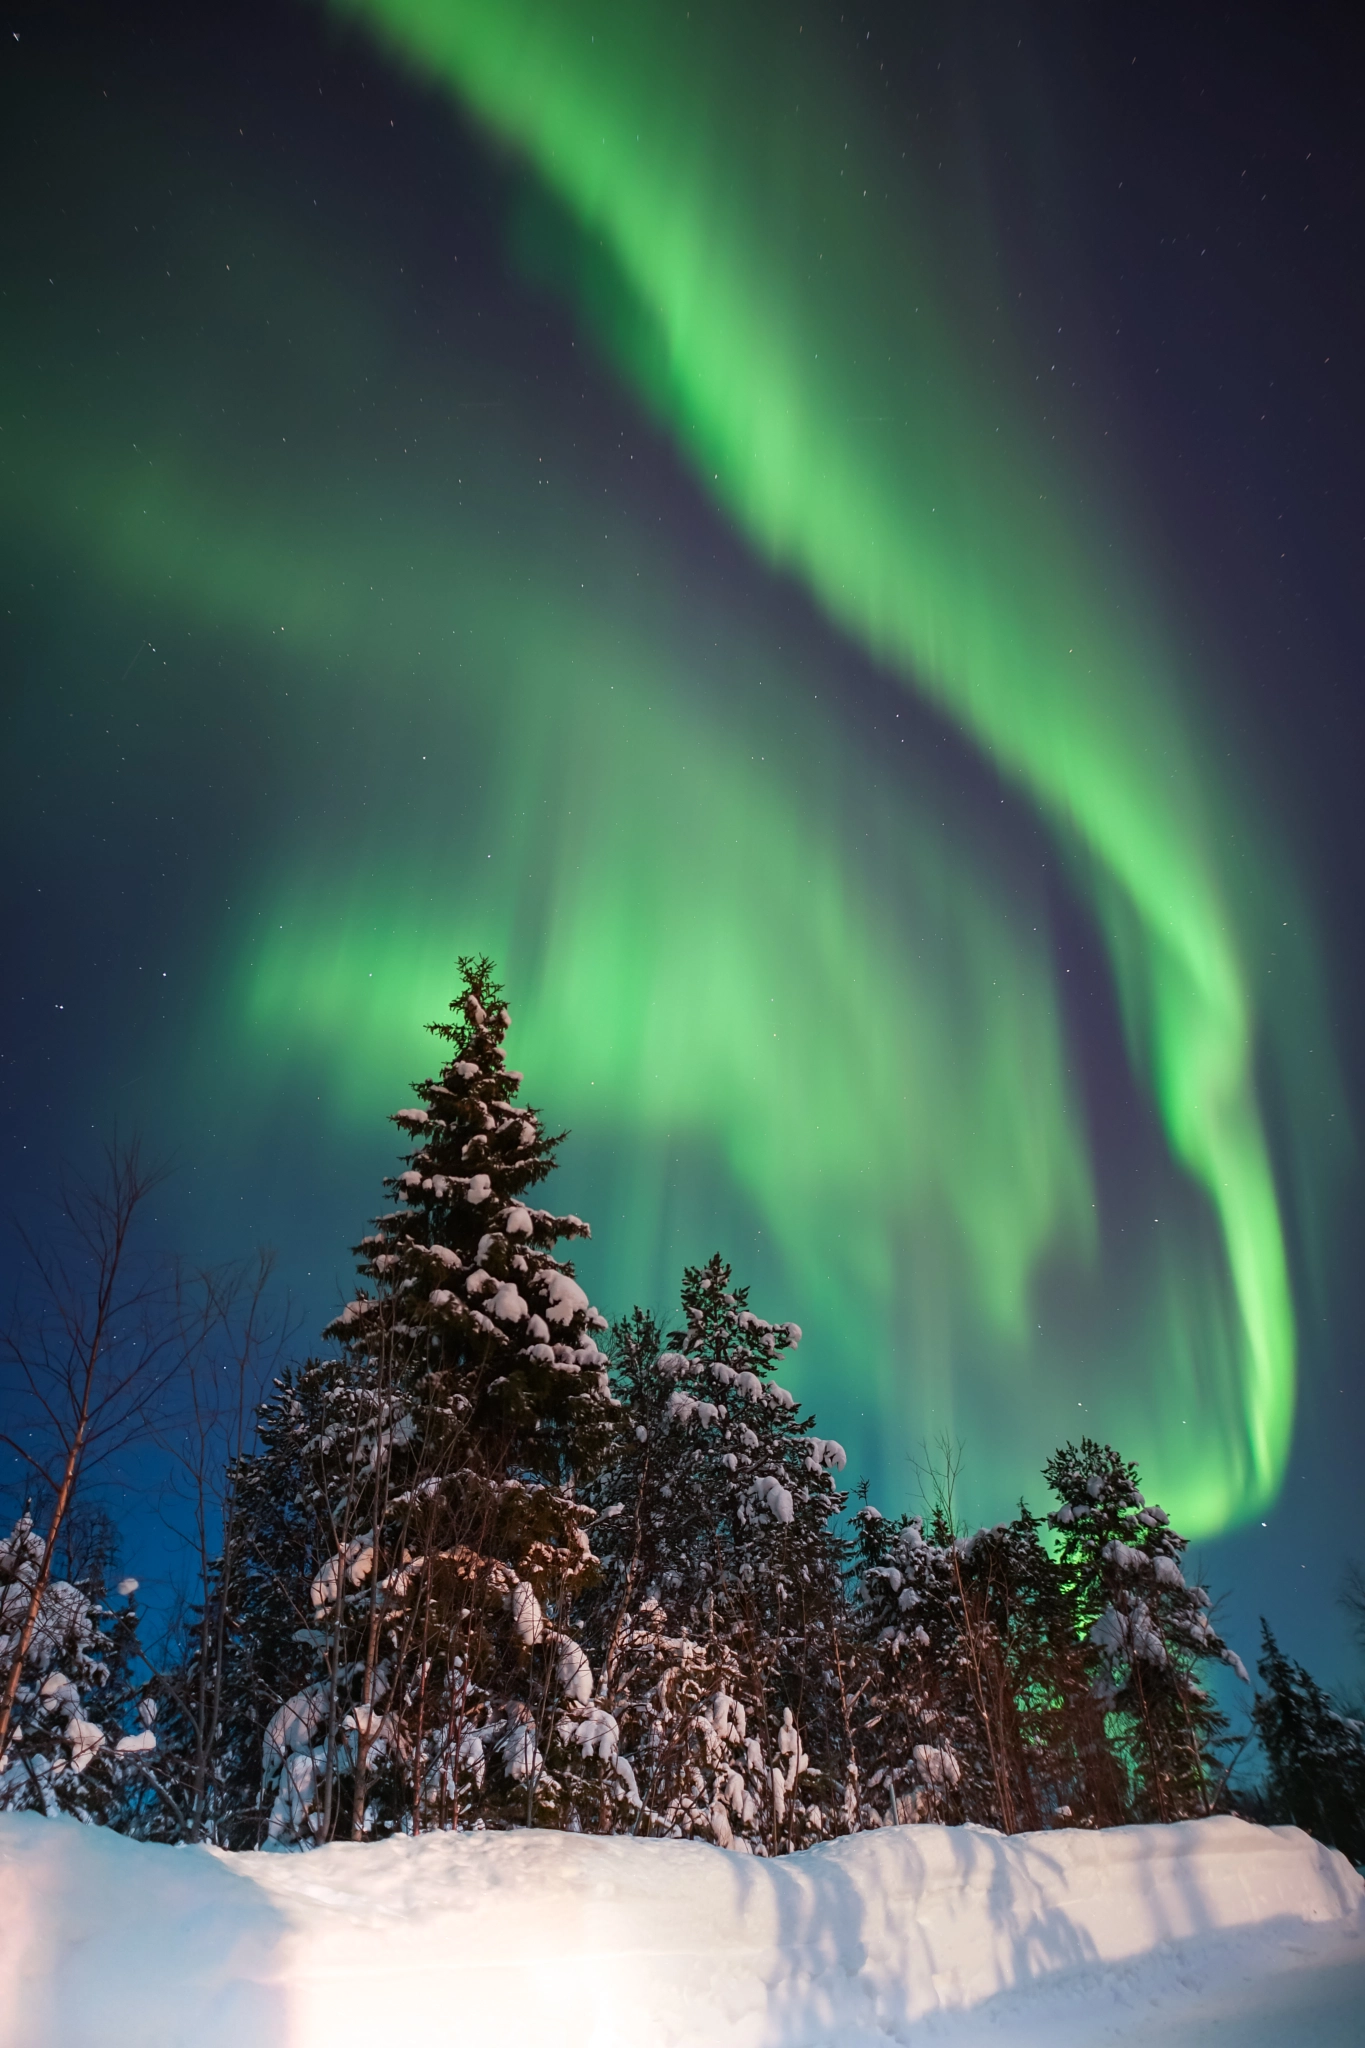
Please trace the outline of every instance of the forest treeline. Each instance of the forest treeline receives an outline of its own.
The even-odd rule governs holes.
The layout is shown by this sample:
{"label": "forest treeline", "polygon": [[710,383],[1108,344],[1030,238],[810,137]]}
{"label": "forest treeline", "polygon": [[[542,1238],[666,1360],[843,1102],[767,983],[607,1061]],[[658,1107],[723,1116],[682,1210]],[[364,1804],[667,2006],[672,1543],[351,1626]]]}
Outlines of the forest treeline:
{"label": "forest treeline", "polygon": [[[1208,1590],[1186,1578],[1186,1543],[1119,1453],[1087,1437],[1047,1461],[1050,1508],[968,1534],[956,1522],[954,1454],[945,1446],[923,1515],[888,1516],[844,1491],[845,1455],[781,1383],[799,1328],[758,1317],[721,1257],[687,1270],[669,1327],[638,1308],[610,1329],[556,1248],[588,1235],[587,1224],[536,1205],[558,1147],[503,1058],[509,1016],[489,962],[465,960],[438,1071],[394,1119],[413,1147],[358,1255],[360,1286],[327,1333],[328,1354],[280,1370],[263,1405],[195,1436],[184,1460],[203,1582],[168,1655],[149,1663],[140,1646],[133,1580],[106,1587],[107,1542],[70,1566],[83,1458],[146,1397],[162,1357],[145,1333],[114,1372],[95,1308],[64,1355],[56,1458],[41,1468],[47,1515],[21,1519],[0,1552],[0,1807],[74,1813],[147,1838],[286,1848],[436,1829],[521,1826],[690,1837],[769,1856],[853,1831],[936,1819],[1016,1830],[1197,1817],[1227,1804],[1225,1726],[1207,1682],[1211,1663],[1242,1667],[1212,1623]],[[1276,1810],[1360,1855],[1365,1768],[1362,1733],[1266,1635],[1257,1712]],[[111,1228],[140,1187],[134,1162],[91,1238],[96,1270],[110,1267]],[[264,1281],[260,1273],[231,1297],[246,1358]]]}

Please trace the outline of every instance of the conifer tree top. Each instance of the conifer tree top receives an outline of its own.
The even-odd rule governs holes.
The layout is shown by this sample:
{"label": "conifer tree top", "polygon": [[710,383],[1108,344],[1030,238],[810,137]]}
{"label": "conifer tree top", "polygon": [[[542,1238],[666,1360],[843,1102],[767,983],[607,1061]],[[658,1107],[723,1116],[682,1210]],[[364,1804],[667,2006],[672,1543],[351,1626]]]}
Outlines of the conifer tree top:
{"label": "conifer tree top", "polygon": [[435,1372],[459,1380],[451,1411],[475,1429],[491,1430],[518,1469],[547,1472],[580,1465],[610,1403],[605,1357],[592,1334],[607,1327],[567,1263],[553,1256],[558,1239],[590,1236],[586,1222],[531,1206],[525,1196],[551,1172],[563,1134],[546,1135],[536,1109],[515,1104],[523,1076],[506,1067],[503,1045],[511,1019],[489,960],[461,958],[462,987],[451,1006],[451,1019],[430,1027],[449,1053],[437,1075],[414,1085],[422,1107],[398,1110],[391,1120],[417,1141],[402,1171],[384,1183],[399,1204],[356,1249],[364,1286],[327,1330],[357,1356],[387,1360],[385,1370],[418,1377]]}
{"label": "conifer tree top", "polygon": [[[515,1296],[514,1276],[527,1274],[526,1254],[547,1252],[562,1238],[589,1237],[589,1226],[575,1215],[559,1216],[528,1204],[526,1194],[551,1173],[564,1133],[546,1135],[538,1110],[516,1102],[523,1076],[506,1067],[503,1044],[511,1019],[489,959],[461,957],[462,989],[451,1005],[452,1019],[428,1027],[450,1050],[438,1074],[413,1085],[422,1106],[397,1110],[390,1120],[417,1141],[401,1172],[384,1182],[401,1207],[376,1219],[375,1231],[355,1248],[363,1277],[391,1291],[421,1289],[431,1308],[449,1307],[453,1290],[460,1295],[475,1326],[494,1336],[529,1314],[522,1296]],[[545,1306],[550,1325],[568,1321],[565,1309],[587,1310],[569,1267],[563,1267]],[[331,1334],[350,1337],[371,1304],[363,1293],[331,1327]],[[486,1294],[492,1313],[472,1307]],[[499,1286],[513,1288],[494,1303]]]}
{"label": "conifer tree top", "polygon": [[[489,959],[460,958],[463,987],[451,1005],[452,1021],[438,1021],[427,1028],[450,1048],[438,1075],[414,1085],[424,1107],[398,1110],[391,1120],[418,1140],[417,1149],[407,1156],[407,1170],[385,1183],[408,1209],[438,1215],[461,1206],[495,1215],[549,1175],[565,1133],[547,1135],[534,1108],[514,1105],[523,1076],[506,1067],[503,1044],[511,1019]],[[560,1219],[554,1236],[588,1235],[587,1226],[574,1217]]]}

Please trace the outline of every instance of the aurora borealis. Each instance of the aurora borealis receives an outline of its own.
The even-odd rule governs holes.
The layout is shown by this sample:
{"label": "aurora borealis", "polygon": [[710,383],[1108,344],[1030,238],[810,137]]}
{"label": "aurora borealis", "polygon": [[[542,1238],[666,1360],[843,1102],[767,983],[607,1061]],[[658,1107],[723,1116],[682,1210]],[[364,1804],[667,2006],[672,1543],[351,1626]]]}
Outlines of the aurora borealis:
{"label": "aurora borealis", "polygon": [[[909,1498],[918,1446],[947,1430],[964,1440],[973,1513],[1002,1514],[1076,1423],[1122,1444],[1186,1528],[1210,1540],[1273,1518],[1305,1420],[1352,1378],[1359,866],[1340,693],[1359,672],[1359,564],[1345,553],[1352,398],[1308,382],[1308,357],[1350,359],[1337,301],[1308,256],[1292,330],[1281,285],[1291,217],[1326,226],[1295,178],[1325,83],[1291,84],[1271,142],[1197,106],[1213,30],[1163,83],[1161,39],[1135,17],[1081,30],[1079,14],[792,9],[352,0],[182,21],[150,9],[125,34],[84,13],[20,21],[5,53],[12,191],[0,359],[10,873],[22,876],[8,1008],[7,1174],[17,1192],[36,1152],[130,1119],[185,1163],[180,1219],[205,1257],[271,1237],[310,1328],[326,1317],[395,1146],[383,1120],[427,1061],[421,1027],[448,999],[455,953],[487,948],[503,965],[530,1096],[570,1137],[559,1198],[594,1222],[585,1268],[604,1310],[670,1302],[682,1263],[725,1249],[767,1312],[802,1322],[799,1388],[889,1505]],[[1224,87],[1228,106],[1268,89],[1280,30],[1269,20]],[[1250,438],[1276,376],[1299,396],[1281,441]]]}

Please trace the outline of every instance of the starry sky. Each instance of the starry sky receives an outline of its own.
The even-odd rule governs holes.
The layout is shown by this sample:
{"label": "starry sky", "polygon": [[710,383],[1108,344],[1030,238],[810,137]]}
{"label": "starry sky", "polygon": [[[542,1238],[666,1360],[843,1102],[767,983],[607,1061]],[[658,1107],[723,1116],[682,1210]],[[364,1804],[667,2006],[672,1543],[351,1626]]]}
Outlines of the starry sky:
{"label": "starry sky", "polygon": [[1083,1430],[1118,1443],[1199,1546],[1246,1646],[1260,1610],[1332,1681],[1351,1672],[1334,1582],[1361,1529],[1361,1037],[1362,163],[1348,91],[1354,52],[1328,9],[674,5],[671,0],[279,0],[186,10],[134,4],[6,12],[1,21],[0,555],[6,972],[0,980],[0,1194],[16,1214],[117,1126],[178,1163],[157,1224],[192,1259],[276,1246],[305,1341],[333,1312],[398,1139],[384,1119],[430,1062],[422,1027],[450,1000],[459,952],[494,953],[510,990],[513,1058],[566,1143],[555,1199],[594,1223],[581,1269],[606,1313],[674,1300],[681,1265],[723,1248],[764,1313],[804,1325],[795,1383],[887,1509],[912,1502],[922,1444],[961,1440],[969,1514],[1003,1516],[1057,1441]]}

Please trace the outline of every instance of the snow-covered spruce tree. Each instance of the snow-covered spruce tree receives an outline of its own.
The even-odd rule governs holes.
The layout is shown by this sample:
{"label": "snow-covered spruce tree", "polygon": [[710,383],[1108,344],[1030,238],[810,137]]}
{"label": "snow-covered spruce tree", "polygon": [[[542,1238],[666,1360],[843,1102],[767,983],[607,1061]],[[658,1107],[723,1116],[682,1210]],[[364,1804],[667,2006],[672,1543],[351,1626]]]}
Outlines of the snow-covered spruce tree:
{"label": "snow-covered spruce tree", "polygon": [[[358,1247],[364,1286],[327,1333],[343,1345],[308,1397],[320,1427],[296,1447],[295,1499],[308,1534],[306,1584],[296,1579],[293,1604],[309,1613],[298,1635],[311,1657],[264,1729],[263,1752],[269,1840],[286,1844],[420,1827],[568,1822],[586,1751],[598,1770],[611,1737],[592,1701],[594,1676],[570,1624],[574,1598],[595,1573],[580,1485],[601,1458],[616,1421],[604,1357],[592,1335],[606,1326],[553,1248],[559,1239],[588,1236],[586,1224],[533,1207],[525,1198],[551,1171],[560,1137],[546,1136],[537,1111],[514,1104],[522,1077],[506,1069],[502,1047],[509,1019],[489,961],[465,960],[452,1022],[432,1026],[448,1052],[438,1075],[416,1086],[420,1104],[393,1119],[417,1141],[404,1170],[388,1183],[399,1204]],[[283,1632],[278,1591],[271,1639]]]}
{"label": "snow-covered spruce tree", "polygon": [[840,1826],[848,1755],[839,1681],[843,1546],[830,1523],[844,1503],[831,1474],[845,1464],[841,1446],[812,1434],[812,1421],[773,1377],[776,1360],[800,1339],[796,1325],[768,1323],[748,1309],[748,1289],[731,1286],[730,1268],[718,1257],[685,1273],[681,1297],[686,1326],[665,1338],[639,1310],[614,1332],[615,1387],[627,1417],[614,1456],[591,1491],[602,1577],[582,1608],[586,1636],[600,1668],[603,1703],[618,1724],[620,1753],[641,1801],[636,1831],[705,1837],[759,1854],[776,1853],[820,1838]]}
{"label": "snow-covered spruce tree", "polygon": [[[99,1567],[81,1584],[50,1576],[43,1587],[4,1756],[0,1758],[0,1809],[70,1814],[85,1822],[119,1822],[138,1804],[141,1769],[156,1746],[154,1704],[141,1701],[130,1671],[137,1654],[136,1580],[121,1580],[116,1592],[124,1605],[108,1606]],[[44,1540],[25,1514],[0,1546],[0,1679],[7,1678],[44,1555]]]}
{"label": "snow-covered spruce tree", "polygon": [[1266,1805],[1272,1822],[1299,1826],[1358,1865],[1365,1865],[1365,1724],[1344,1714],[1302,1666],[1285,1656],[1263,1618],[1262,1653],[1256,1666],[1264,1689],[1257,1697],[1251,1715],[1267,1759]]}
{"label": "snow-covered spruce tree", "polygon": [[865,1828],[927,1820],[998,1819],[984,1732],[969,1697],[959,1654],[961,1630],[949,1546],[925,1536],[922,1516],[887,1519],[867,1504],[855,1515],[859,1565],[853,1596],[854,1735],[859,1776],[856,1825]]}
{"label": "snow-covered spruce tree", "polygon": [[[669,1431],[673,1379],[658,1370],[664,1335],[654,1319],[637,1308],[613,1330],[610,1344],[623,1424],[588,1496],[598,1515],[593,1534],[601,1569],[577,1608],[585,1649],[599,1675],[599,1699],[612,1731],[607,1749],[613,1772],[599,1770],[595,1806],[587,1786],[577,1822],[593,1831],[714,1835],[727,1843],[734,1834],[722,1813],[714,1823],[698,1757],[709,1758],[712,1771],[735,1750],[746,1775],[763,1771],[762,1760],[747,1750],[746,1708],[735,1697],[734,1665],[686,1603],[660,1604],[659,1586],[678,1561],[674,1537],[692,1507],[685,1481],[691,1446],[684,1431]],[[757,1829],[766,1794],[748,1782],[737,1796],[741,1840]],[[644,1773],[644,1796],[637,1778],[636,1762]]]}
{"label": "snow-covered spruce tree", "polygon": [[1181,1564],[1188,1541],[1173,1530],[1163,1508],[1148,1505],[1138,1487],[1137,1467],[1088,1437],[1077,1447],[1067,1443],[1047,1462],[1045,1478],[1064,1504],[1048,1518],[1060,1537],[1059,1557],[1077,1601],[1077,1617],[1090,1651],[1095,1694],[1106,1709],[1110,1734],[1128,1771],[1130,1818],[1169,1821],[1207,1813],[1214,1790],[1210,1752],[1225,1723],[1197,1675],[1206,1660],[1222,1661],[1246,1679],[1244,1667],[1210,1624],[1208,1590],[1187,1584]]}
{"label": "snow-covered spruce tree", "polygon": [[1076,1630],[1074,1596],[1038,1536],[1039,1522],[1022,1503],[1015,1521],[957,1536],[942,1504],[931,1517],[928,1534],[918,1516],[890,1522],[869,1506],[856,1516],[861,1568],[855,1587],[857,1708],[854,1723],[862,1783],[862,1825],[872,1826],[927,1819],[978,1822],[1011,1831],[1051,1824],[1100,1824],[1119,1818],[1115,1779]]}

